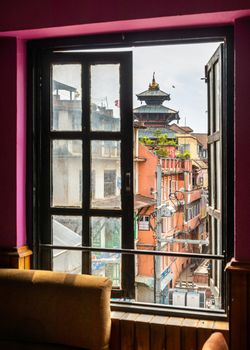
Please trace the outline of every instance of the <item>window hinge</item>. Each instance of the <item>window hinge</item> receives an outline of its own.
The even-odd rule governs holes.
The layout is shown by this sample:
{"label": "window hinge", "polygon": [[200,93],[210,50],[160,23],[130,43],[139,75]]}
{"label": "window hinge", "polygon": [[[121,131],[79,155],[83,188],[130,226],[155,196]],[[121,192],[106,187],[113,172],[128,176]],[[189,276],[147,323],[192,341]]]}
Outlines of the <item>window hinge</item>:
{"label": "window hinge", "polygon": [[42,80],[43,82],[42,76],[39,76],[39,87],[42,87]]}

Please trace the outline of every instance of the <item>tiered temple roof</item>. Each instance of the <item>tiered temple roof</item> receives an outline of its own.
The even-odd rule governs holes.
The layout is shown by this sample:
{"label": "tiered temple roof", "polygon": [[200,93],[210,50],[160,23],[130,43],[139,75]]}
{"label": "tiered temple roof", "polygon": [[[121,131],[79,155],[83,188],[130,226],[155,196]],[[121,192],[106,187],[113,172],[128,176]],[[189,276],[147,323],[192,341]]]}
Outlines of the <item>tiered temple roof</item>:
{"label": "tiered temple roof", "polygon": [[179,121],[180,117],[178,112],[163,105],[163,101],[169,101],[171,95],[161,90],[158,84],[155,79],[155,74],[153,74],[153,78],[149,86],[148,90],[136,95],[139,101],[147,103],[133,110],[134,116],[137,120],[145,123],[145,126],[158,127],[166,127],[171,121],[175,120]]}

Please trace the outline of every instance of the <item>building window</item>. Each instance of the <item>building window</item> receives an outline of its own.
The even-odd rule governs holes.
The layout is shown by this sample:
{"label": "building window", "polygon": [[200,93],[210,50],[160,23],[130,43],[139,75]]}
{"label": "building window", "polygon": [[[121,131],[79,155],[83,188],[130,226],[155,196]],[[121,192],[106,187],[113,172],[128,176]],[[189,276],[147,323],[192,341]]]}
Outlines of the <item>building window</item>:
{"label": "building window", "polygon": [[180,144],[179,147],[179,152],[182,153],[187,152],[185,151],[190,151],[190,144]]}
{"label": "building window", "polygon": [[108,197],[113,196],[116,194],[116,170],[104,170],[104,197]]}
{"label": "building window", "polygon": [[139,230],[149,230],[150,226],[149,228],[150,219],[149,216],[143,216],[139,218],[138,227]]}
{"label": "building window", "polygon": [[[229,232],[227,199],[222,196],[231,178],[227,171],[232,165],[232,157],[225,152],[230,141],[225,133],[233,126],[229,100],[225,89],[232,89],[228,75],[229,69],[225,58],[232,57],[224,29],[217,34],[187,32],[187,39],[196,43],[209,39],[220,47],[205,66],[208,97],[208,164],[202,157],[202,149],[197,150],[192,144],[180,144],[183,134],[191,132],[189,127],[175,125],[183,116],[176,105],[176,110],[167,106],[170,96],[165,87],[160,88],[154,72],[147,89],[132,93],[132,46],[143,51],[139,42],[156,49],[157,34],[153,32],[150,40],[139,33],[140,40],[131,34],[130,40],[125,41],[120,52],[102,49],[91,52],[88,42],[78,42],[75,48],[60,39],[62,51],[58,53],[52,43],[30,44],[31,50],[35,50],[34,75],[35,86],[34,127],[34,184],[37,196],[34,202],[34,244],[37,250],[34,255],[34,266],[39,268],[80,273],[90,273],[111,278],[113,282],[112,302],[122,308],[124,300],[143,305],[163,304],[166,309],[177,306],[192,308],[191,304],[178,304],[178,300],[189,299],[190,288],[198,292],[200,302],[193,307],[209,310],[207,299],[213,293],[216,312],[223,313],[227,307],[223,298],[223,264],[230,255],[230,249],[226,251],[227,244],[225,232]],[[133,127],[138,127],[138,157],[133,158]],[[201,189],[194,188],[191,177],[195,168],[199,175]],[[169,44],[172,33],[162,33],[161,44]],[[199,270],[204,272],[206,285],[201,287]],[[141,104],[133,109],[133,93]],[[133,185],[136,180],[138,192],[134,195]],[[203,203],[205,194],[209,202]],[[143,143],[140,134],[145,133]],[[223,60],[222,52],[227,53]],[[210,179],[207,184],[207,171]],[[196,154],[192,158],[193,148]]]}
{"label": "building window", "polygon": [[186,221],[190,221],[191,220],[199,215],[200,215],[200,202],[195,202],[197,203],[193,203],[192,206],[186,209]]}

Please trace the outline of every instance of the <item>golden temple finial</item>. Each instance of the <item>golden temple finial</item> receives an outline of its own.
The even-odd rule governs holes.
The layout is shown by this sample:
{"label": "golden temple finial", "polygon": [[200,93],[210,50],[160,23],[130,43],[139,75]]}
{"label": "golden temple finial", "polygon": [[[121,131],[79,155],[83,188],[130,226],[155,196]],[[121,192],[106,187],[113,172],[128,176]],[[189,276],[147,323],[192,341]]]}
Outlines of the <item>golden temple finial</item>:
{"label": "golden temple finial", "polygon": [[156,83],[155,78],[155,72],[153,72],[152,84],[151,82],[149,85],[149,90],[159,90],[159,85],[160,84]]}

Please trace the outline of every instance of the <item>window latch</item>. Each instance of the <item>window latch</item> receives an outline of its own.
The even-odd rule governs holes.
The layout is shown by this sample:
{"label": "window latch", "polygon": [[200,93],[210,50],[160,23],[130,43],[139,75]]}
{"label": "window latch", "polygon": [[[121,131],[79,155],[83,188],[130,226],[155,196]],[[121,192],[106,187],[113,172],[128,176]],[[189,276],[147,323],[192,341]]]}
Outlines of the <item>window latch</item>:
{"label": "window latch", "polygon": [[130,172],[126,172],[125,175],[125,190],[128,192],[132,191],[131,190],[131,174]]}

